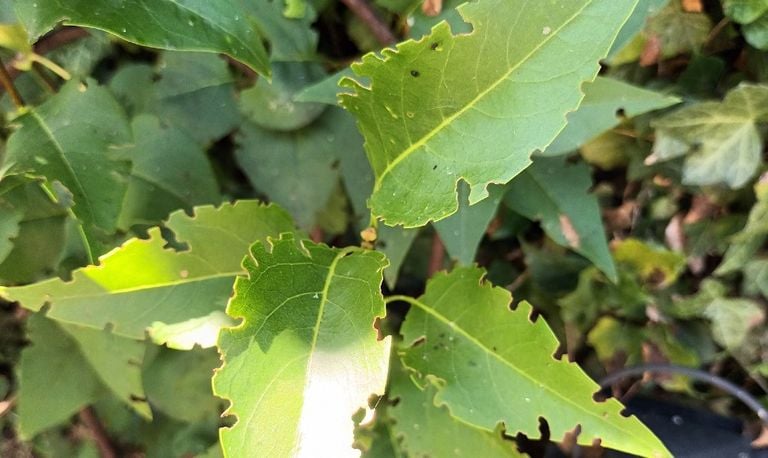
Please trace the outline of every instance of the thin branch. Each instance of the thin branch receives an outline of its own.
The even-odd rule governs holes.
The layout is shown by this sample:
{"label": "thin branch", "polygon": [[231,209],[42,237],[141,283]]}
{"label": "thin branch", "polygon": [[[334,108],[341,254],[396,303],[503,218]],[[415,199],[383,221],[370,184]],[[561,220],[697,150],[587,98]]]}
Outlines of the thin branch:
{"label": "thin branch", "polygon": [[432,278],[431,277],[440,270],[442,269],[444,261],[445,255],[445,249],[443,244],[438,234],[436,232],[433,237],[433,241],[431,251],[430,259],[428,267],[428,277]]}
{"label": "thin branch", "polygon": [[117,458],[117,454],[103,426],[90,405],[81,410],[79,414],[80,421],[83,423],[93,436],[102,458]]}
{"label": "thin branch", "polygon": [[394,43],[398,40],[389,28],[378,16],[366,0],[341,0],[367,27],[372,33],[378,42],[383,46],[387,46]]}
{"label": "thin branch", "polygon": [[12,101],[17,108],[23,108],[25,104],[20,94],[14,85],[12,79],[11,75],[7,72],[5,65],[0,58],[0,83],[9,95]]}

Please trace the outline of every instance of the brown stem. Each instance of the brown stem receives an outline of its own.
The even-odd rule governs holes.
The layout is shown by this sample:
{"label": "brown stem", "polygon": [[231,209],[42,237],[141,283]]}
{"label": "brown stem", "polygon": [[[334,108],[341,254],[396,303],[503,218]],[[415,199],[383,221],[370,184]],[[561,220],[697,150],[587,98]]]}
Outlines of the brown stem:
{"label": "brown stem", "polygon": [[11,75],[7,72],[5,65],[0,58],[0,83],[9,95],[12,101],[17,108],[21,108],[25,106],[25,104],[20,94],[14,85],[12,79]]}
{"label": "brown stem", "polygon": [[117,454],[103,426],[90,405],[81,410],[79,415],[80,420],[92,434],[102,458],[117,458]]}
{"label": "brown stem", "polygon": [[436,232],[433,237],[430,260],[428,267],[428,277],[432,278],[431,277],[440,270],[442,269],[444,261],[445,255],[445,249],[443,244],[438,234]]}
{"label": "brown stem", "polygon": [[377,40],[383,46],[389,46],[397,41],[395,36],[386,24],[378,17],[376,13],[367,2],[366,0],[341,0],[369,29]]}

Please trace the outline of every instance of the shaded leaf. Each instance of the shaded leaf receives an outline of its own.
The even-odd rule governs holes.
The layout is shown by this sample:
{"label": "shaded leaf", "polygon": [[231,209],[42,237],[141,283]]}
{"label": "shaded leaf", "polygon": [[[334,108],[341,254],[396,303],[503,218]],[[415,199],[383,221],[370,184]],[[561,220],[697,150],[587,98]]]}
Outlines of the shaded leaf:
{"label": "shaded leaf", "polygon": [[648,161],[665,160],[688,154],[683,171],[683,182],[687,184],[708,185],[723,183],[732,188],[738,188],[744,185],[755,175],[761,162],[763,143],[757,127],[758,123],[768,121],[768,86],[743,84],[728,93],[723,102],[702,102],[678,110],[653,122],[657,135],[654,151]]}
{"label": "shaded leaf", "polygon": [[756,295],[761,294],[763,297],[768,298],[768,260],[764,259],[760,259],[748,263],[744,269],[744,287],[745,294],[749,294]]}
{"label": "shaded leaf", "polygon": [[[292,230],[292,224],[285,212],[275,206],[264,206],[255,201],[240,201],[235,204],[226,204],[218,208],[198,206],[195,218],[178,211],[170,216],[166,226],[175,233],[176,241],[188,245],[183,252],[166,248],[166,240],[161,237],[159,228],[150,229],[148,239],[132,239],[102,258],[100,265],[85,267],[74,272],[70,282],[53,279],[27,286],[0,289],[0,293],[8,300],[20,302],[27,309],[38,310],[47,302],[51,306],[48,316],[60,321],[101,329],[110,323],[115,334],[142,340],[148,327],[156,328],[159,323],[170,325],[208,316],[214,311],[224,309],[234,278],[244,270],[239,263],[250,242]],[[218,329],[202,328],[194,340],[196,344],[209,342]]]}
{"label": "shaded leaf", "polygon": [[658,40],[661,48],[662,57],[672,57],[682,53],[696,51],[705,43],[713,25],[710,19],[706,14],[698,12],[686,12],[680,0],[670,0],[669,4],[649,19],[646,29],[646,35]]}
{"label": "shaded leaf", "polygon": [[[399,44],[396,50],[385,50],[382,57],[370,54],[352,68],[359,76],[371,78],[369,87],[348,78],[341,83],[355,89],[355,95],[341,94],[342,104],[355,115],[366,142],[366,148],[376,179],[369,205],[374,215],[383,219],[387,224],[414,227],[449,216],[457,210],[456,185],[461,178],[470,184],[470,205],[488,196],[486,188],[489,183],[506,183],[529,165],[531,152],[545,148],[565,125],[564,114],[577,108],[581,98],[580,83],[594,79],[598,69],[597,61],[605,55],[618,30],[634,7],[635,0],[586,0],[557,2],[558,9],[521,1],[489,0],[463,5],[459,10],[466,21],[476,26],[471,34],[453,36],[447,23],[439,24],[428,37]],[[575,35],[589,38],[575,47],[570,41]],[[483,43],[515,43],[515,46],[484,46]],[[542,110],[540,100],[549,101]]]}
{"label": "shaded leaf", "polygon": [[[242,5],[250,12],[249,19],[259,29],[270,42],[270,59],[272,63],[279,62],[297,62],[310,61],[316,58],[317,33],[312,26],[317,18],[314,8],[304,0],[250,0]],[[285,17],[284,12],[291,3],[301,2],[306,5],[305,14],[300,18]]]}
{"label": "shaded leaf", "polygon": [[704,314],[711,322],[713,335],[716,341],[727,349],[733,350],[743,344],[750,329],[763,323],[765,316],[763,309],[759,304],[751,300],[734,298],[716,298],[706,307]]}
{"label": "shaded leaf", "polygon": [[474,261],[477,250],[489,224],[495,215],[504,194],[504,186],[493,186],[489,188],[489,198],[471,206],[468,204],[469,190],[468,186],[462,182],[459,186],[458,192],[460,205],[457,213],[435,223],[434,225],[448,253],[461,264],[468,265]]}
{"label": "shaded leaf", "polygon": [[665,108],[680,102],[678,98],[653,91],[633,86],[620,81],[604,77],[597,77],[594,82],[585,83],[583,87],[585,96],[578,109],[567,116],[568,122],[567,126],[541,154],[547,156],[551,156],[563,154],[573,151],[591,139],[619,124],[624,116],[630,118],[651,111]]}
{"label": "shaded leaf", "polygon": [[629,238],[614,244],[614,255],[616,262],[630,267],[643,281],[656,283],[662,286],[667,286],[675,282],[686,266],[686,259],[682,254],[664,249],[660,247],[656,247],[634,238]]}
{"label": "shaded leaf", "polygon": [[139,0],[120,0],[118,4],[104,0],[77,0],[64,2],[60,0],[38,0],[31,2],[24,0],[15,0],[16,13],[32,36],[36,38],[51,30],[59,23],[94,28],[107,31],[130,42],[146,46],[171,50],[202,51],[226,54],[241,61],[264,75],[269,75],[268,55],[257,30],[247,16],[242,3],[229,0],[212,3],[204,0],[188,0],[181,3],[174,0],[151,1]]}
{"label": "shaded leaf", "polygon": [[127,229],[136,224],[157,224],[173,210],[182,209],[189,211],[196,205],[219,203],[221,198],[213,171],[205,153],[195,141],[182,132],[173,127],[163,126],[157,117],[150,115],[139,115],[131,122],[135,144],[125,150],[125,154],[131,158],[133,165],[120,219],[120,228]]}
{"label": "shaded leaf", "polygon": [[223,330],[218,343],[224,363],[214,377],[214,392],[232,402],[226,413],[238,417],[234,426],[221,430],[222,446],[227,456],[261,455],[282,456],[305,453],[321,456],[359,456],[353,448],[353,413],[366,406],[369,395],[383,392],[389,363],[389,338],[378,342],[373,320],[384,315],[385,309],[380,287],[386,259],[380,252],[358,250],[340,250],[306,241],[298,242],[288,233],[273,241],[270,252],[262,243],[254,244],[244,262],[249,277],[239,277],[235,284],[235,294],[226,311],[231,317],[244,319],[240,326]]}
{"label": "shaded leaf", "polygon": [[743,24],[748,24],[758,19],[764,14],[768,12],[768,3],[763,0],[723,0],[723,8],[725,13],[736,22]]}
{"label": "shaded leaf", "polygon": [[108,234],[115,231],[123,197],[127,187],[128,162],[116,154],[112,147],[128,143],[131,138],[130,128],[122,110],[108,91],[91,81],[86,86],[74,80],[64,85],[59,92],[42,105],[16,119],[20,128],[9,137],[4,163],[9,169],[7,173],[27,173],[46,177],[48,181],[45,185],[53,195],[60,194],[62,185],[71,194],[73,203],[72,211],[82,223],[92,252],[98,255],[98,248],[92,246],[102,232]]}
{"label": "shaded leaf", "polygon": [[274,75],[271,82],[259,79],[254,86],[241,92],[240,97],[240,109],[250,120],[260,127],[271,130],[284,131],[292,131],[306,126],[322,114],[325,108],[324,104],[310,103],[302,103],[294,101],[295,94],[305,87],[322,78],[324,74],[322,67],[318,64],[309,62],[293,62],[289,63],[274,63],[273,68]]}
{"label": "shaded leaf", "polygon": [[610,278],[615,280],[617,275],[608,247],[598,204],[596,198],[588,192],[592,184],[589,168],[585,164],[567,165],[565,158],[537,158],[529,168],[508,185],[504,201],[511,209],[530,219],[540,221],[545,232],[557,243],[570,248],[588,258]]}
{"label": "shaded leaf", "polygon": [[645,456],[669,456],[663,444],[635,418],[621,416],[622,407],[615,399],[597,404],[591,397],[599,388],[579,367],[566,361],[553,358],[559,342],[541,317],[533,323],[530,319],[531,305],[523,301],[514,312],[509,309],[511,298],[509,292],[483,282],[483,270],[476,268],[459,268],[448,274],[438,274],[428,283],[426,293],[418,299],[409,301],[412,305],[401,331],[408,348],[401,354],[405,365],[415,370],[437,387],[435,406],[446,405],[458,420],[492,432],[502,421],[508,434],[522,433],[530,437],[538,436],[539,417],[545,417],[554,440],[560,440],[578,425],[582,427],[577,443],[589,445],[599,437],[603,446]]}

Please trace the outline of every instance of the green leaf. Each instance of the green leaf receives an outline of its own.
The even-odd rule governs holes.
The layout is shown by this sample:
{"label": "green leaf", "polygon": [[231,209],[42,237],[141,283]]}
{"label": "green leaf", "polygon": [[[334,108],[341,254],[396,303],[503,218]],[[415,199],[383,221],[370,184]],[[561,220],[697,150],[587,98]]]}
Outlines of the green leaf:
{"label": "green leaf", "polygon": [[768,49],[768,14],[765,14],[757,20],[749,24],[745,24],[742,28],[743,33],[746,40],[749,44],[761,50],[765,50]]}
{"label": "green leaf", "polygon": [[[123,197],[125,193],[129,163],[117,155],[112,147],[129,143],[131,137],[130,128],[123,112],[116,101],[106,89],[91,81],[85,85],[74,80],[63,86],[59,92],[42,105],[17,118],[18,130],[9,137],[4,164],[10,169],[5,174],[33,174],[47,178],[46,186],[52,194],[61,194],[62,185],[70,193],[74,204],[72,211],[82,223],[88,242],[92,243],[102,233],[108,234],[115,231]],[[92,252],[97,250],[91,245]]]}
{"label": "green leaf", "polygon": [[484,458],[520,457],[525,456],[517,451],[513,442],[503,440],[500,432],[491,433],[468,425],[453,417],[446,406],[435,406],[434,399],[438,390],[430,384],[421,389],[410,379],[408,373],[403,368],[393,368],[389,385],[389,397],[398,401],[396,405],[387,409],[388,414],[394,419],[393,432],[401,441],[401,447],[409,456],[420,457],[475,457],[481,451]]}
{"label": "green leaf", "polygon": [[663,287],[673,284],[686,267],[686,258],[680,253],[670,251],[660,247],[656,247],[634,238],[629,238],[614,244],[614,255],[616,262],[629,267],[644,281],[656,283]]}
{"label": "green leaf", "polygon": [[274,75],[271,82],[260,80],[252,87],[240,93],[240,110],[255,124],[266,129],[281,131],[292,131],[306,126],[322,114],[325,108],[324,104],[310,103],[299,103],[294,100],[294,95],[306,86],[322,78],[324,74],[322,67],[318,63],[306,62],[293,62],[289,63],[274,63],[273,68]]}
{"label": "green leaf", "polygon": [[145,416],[150,416],[146,402],[141,400],[144,396],[141,380],[140,367],[143,359],[144,347],[141,343],[115,337],[104,331],[92,330],[74,326],[61,326],[39,314],[33,314],[27,322],[29,339],[33,343],[22,352],[20,371],[20,383],[18,412],[20,421],[19,428],[23,437],[30,438],[44,430],[64,422],[81,408],[112,393]]}
{"label": "green leaf", "polygon": [[[110,323],[114,333],[135,339],[144,339],[147,328],[183,323],[196,318],[210,317],[211,312],[223,310],[230,293],[233,279],[244,271],[239,262],[250,243],[293,229],[287,213],[275,206],[264,206],[255,201],[240,201],[235,204],[225,204],[218,208],[198,206],[195,218],[178,211],[171,215],[166,226],[175,233],[176,241],[188,245],[185,251],[168,250],[159,228],[150,229],[148,239],[132,239],[102,258],[100,265],[85,267],[74,272],[71,281],[53,279],[27,286],[0,289],[0,294],[10,301],[18,301],[27,309],[38,310],[46,303],[50,304],[49,317],[60,321],[101,329]],[[192,343],[211,343],[211,332],[215,337],[218,327],[212,329],[203,322]]]}
{"label": "green leaf", "polygon": [[705,309],[704,314],[711,322],[713,335],[716,341],[727,349],[733,350],[743,344],[750,329],[762,324],[765,318],[765,314],[761,305],[748,299],[732,298],[716,298]]}
{"label": "green leaf", "polygon": [[169,50],[200,51],[226,54],[246,64],[259,73],[269,75],[268,56],[257,29],[246,15],[245,7],[239,2],[228,0],[213,3],[205,0],[163,0],[149,2],[145,0],[121,0],[117,3],[105,0],[38,0],[31,2],[24,0],[15,0],[16,13],[31,35],[36,38],[51,30],[59,23],[94,28],[106,31],[130,42],[146,46]]}
{"label": "green leaf", "polygon": [[288,233],[273,241],[270,252],[262,243],[255,243],[244,261],[249,277],[239,277],[235,283],[235,294],[226,311],[231,317],[244,319],[240,326],[223,330],[218,341],[224,363],[213,379],[215,394],[232,401],[226,413],[237,416],[235,426],[221,430],[221,441],[226,456],[287,456],[304,453],[320,456],[358,456],[353,449],[353,413],[366,406],[369,395],[383,392],[387,376],[390,340],[378,341],[374,321],[386,313],[380,287],[386,260],[381,253],[356,249],[340,250],[306,241],[298,242]]}
{"label": "green leaf", "polygon": [[19,236],[21,223],[24,218],[24,211],[9,200],[7,194],[20,185],[14,182],[12,186],[6,186],[12,181],[17,181],[7,179],[0,182],[0,265],[5,260],[12,251],[14,247],[13,240]]}
{"label": "green leaf", "polygon": [[466,0],[443,0],[440,12],[436,15],[432,16],[425,14],[421,8],[414,9],[409,18],[413,20],[408,32],[409,38],[416,40],[430,34],[431,30],[442,21],[446,21],[454,35],[468,33],[472,32],[472,26],[463,20],[459,12],[458,7],[466,2]]}
{"label": "green leaf", "polygon": [[468,265],[474,261],[477,250],[489,224],[495,215],[504,194],[504,186],[493,186],[488,189],[490,197],[472,206],[468,205],[469,189],[466,183],[460,183],[458,192],[460,205],[458,212],[434,224],[434,225],[448,253],[461,264]]}
{"label": "green leaf", "polygon": [[136,224],[156,225],[173,210],[182,209],[189,211],[196,205],[217,203],[221,201],[217,182],[204,150],[191,138],[176,128],[162,125],[159,119],[152,115],[139,115],[131,122],[135,143],[124,152],[131,158],[133,165],[120,219],[119,226],[125,230]]}
{"label": "green leaf", "polygon": [[748,24],[760,18],[763,14],[768,13],[768,3],[763,0],[723,0],[723,8],[726,15],[735,21],[742,24]]}
{"label": "green leaf", "polygon": [[523,301],[514,312],[509,310],[511,297],[508,291],[494,287],[483,281],[484,270],[474,267],[457,269],[449,274],[439,273],[428,282],[426,293],[418,299],[409,300],[412,305],[401,330],[408,348],[402,353],[403,363],[424,376],[423,383],[437,386],[435,406],[446,405],[453,416],[465,423],[493,432],[502,421],[507,434],[523,433],[529,437],[538,437],[539,418],[545,417],[554,440],[560,440],[577,426],[582,426],[577,443],[589,445],[599,437],[603,446],[643,456],[670,456],[663,445],[637,418],[628,418],[621,415],[622,406],[615,399],[597,404],[592,397],[599,387],[575,364],[553,358],[558,346],[557,340],[542,318],[530,321],[531,305]]}
{"label": "green leaf", "polygon": [[383,58],[371,53],[352,68],[359,76],[371,78],[368,86],[347,78],[341,83],[354,89],[355,95],[341,94],[342,104],[357,117],[376,179],[369,205],[374,215],[383,219],[387,224],[414,227],[447,217],[458,209],[456,183],[463,178],[470,186],[470,205],[488,196],[486,188],[489,183],[506,183],[530,164],[530,154],[547,146],[565,125],[564,115],[577,107],[582,97],[581,83],[595,78],[598,68],[597,61],[604,56],[618,31],[635,5],[636,0],[585,0],[545,3],[502,0],[486,0],[464,5],[458,9],[466,21],[473,25],[473,33],[454,36],[446,23],[439,24],[430,35],[417,42],[408,41],[383,52]]}
{"label": "green leaf", "polygon": [[345,78],[353,77],[354,73],[349,66],[340,71],[325,78],[320,81],[306,87],[294,95],[294,101],[299,102],[308,102],[321,103],[329,105],[339,105],[338,94],[342,92],[353,94],[354,92],[347,88],[343,88],[339,86],[340,81]]}
{"label": "green leaf", "polygon": [[[248,18],[263,35],[270,41],[270,61],[275,62],[302,62],[316,59],[316,51],[318,38],[317,33],[312,26],[316,22],[317,16],[314,8],[304,0],[250,0],[242,5],[251,13]],[[300,2],[306,4],[306,11],[302,18],[294,18],[286,17],[284,13],[291,3]]]}
{"label": "green leaf", "polygon": [[547,156],[551,156],[563,154],[573,151],[598,135],[618,125],[624,116],[630,118],[647,112],[664,108],[679,103],[680,99],[653,91],[633,86],[620,81],[604,77],[597,77],[594,82],[585,83],[583,87],[585,96],[578,109],[567,116],[568,123],[565,128],[557,137],[541,154]]}
{"label": "green leaf", "polygon": [[757,124],[768,120],[768,86],[743,84],[727,94],[723,102],[702,102],[683,108],[656,120],[651,124],[656,128],[657,138],[652,156],[647,159],[647,163],[675,158],[684,154],[688,154],[683,171],[683,180],[685,184],[700,185],[725,184],[732,188],[742,187],[755,175],[761,162],[763,143]]}
{"label": "green leaf", "polygon": [[663,57],[673,57],[680,54],[698,50],[706,42],[713,25],[709,17],[705,13],[689,12],[685,11],[680,0],[671,0],[667,6],[649,20],[644,35],[658,39]]}
{"label": "green leaf", "polygon": [[177,351],[167,349],[160,347],[159,353],[143,371],[144,383],[148,400],[154,408],[177,420],[192,423],[218,416],[220,401],[213,396],[211,385],[211,375],[215,367],[220,363],[217,352],[212,349],[207,350]]}
{"label": "green leaf", "polygon": [[746,263],[752,259],[768,237],[768,179],[763,179],[755,185],[755,192],[757,200],[750,212],[747,222],[743,229],[732,238],[722,262],[714,273],[718,275],[725,275],[742,269]]}
{"label": "green leaf", "polygon": [[613,66],[615,63],[614,58],[621,54],[627,46],[628,46],[637,38],[644,28],[649,17],[653,16],[667,4],[671,0],[640,0],[635,9],[620,31],[615,41],[609,54],[609,60]]}
{"label": "green leaf", "polygon": [[744,269],[744,280],[743,287],[745,294],[757,295],[759,294],[768,299],[768,260],[764,259],[750,261]]}
{"label": "green leaf", "polygon": [[612,280],[616,280],[617,274],[608,247],[597,199],[589,193],[592,183],[589,167],[583,164],[567,165],[564,157],[556,158],[537,158],[534,164],[510,183],[504,201],[511,209],[530,219],[541,221],[543,228],[547,235],[560,245],[570,248],[589,259]]}
{"label": "green leaf", "polygon": [[234,156],[254,187],[263,192],[273,201],[284,207],[296,220],[299,227],[309,229],[315,224],[319,211],[324,209],[338,182],[338,152],[347,149],[359,150],[359,137],[356,133],[352,120],[340,109],[330,107],[317,121],[303,129],[289,132],[280,132],[265,129],[250,123],[243,125],[237,138],[238,146]]}

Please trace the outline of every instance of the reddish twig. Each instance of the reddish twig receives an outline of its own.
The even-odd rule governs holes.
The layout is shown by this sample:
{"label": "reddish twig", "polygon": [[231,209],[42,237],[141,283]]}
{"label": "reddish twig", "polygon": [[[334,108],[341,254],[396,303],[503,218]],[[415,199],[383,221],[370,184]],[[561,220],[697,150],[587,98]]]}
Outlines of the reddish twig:
{"label": "reddish twig", "polygon": [[81,410],[79,414],[79,418],[83,425],[90,431],[102,457],[103,458],[117,458],[117,454],[103,426],[90,405]]}
{"label": "reddish twig", "polygon": [[0,61],[0,84],[5,90],[9,95],[12,101],[17,108],[21,108],[25,106],[25,104],[20,94],[14,85],[12,76],[10,75],[1,59]]}
{"label": "reddish twig", "polygon": [[379,43],[383,46],[391,45],[397,41],[396,37],[389,28],[378,16],[366,0],[341,0],[369,29]]}
{"label": "reddish twig", "polygon": [[444,261],[445,255],[445,249],[443,244],[438,234],[436,232],[433,237],[433,243],[432,243],[430,259],[428,267],[428,277],[431,277],[440,270],[442,269]]}

